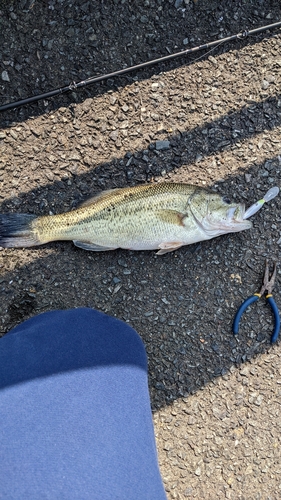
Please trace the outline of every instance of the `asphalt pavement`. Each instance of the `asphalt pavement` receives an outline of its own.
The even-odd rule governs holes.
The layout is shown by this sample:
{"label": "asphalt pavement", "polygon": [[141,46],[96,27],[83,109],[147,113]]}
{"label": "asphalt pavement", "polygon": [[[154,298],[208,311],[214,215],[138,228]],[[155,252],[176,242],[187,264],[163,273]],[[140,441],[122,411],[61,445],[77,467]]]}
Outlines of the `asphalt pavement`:
{"label": "asphalt pavement", "polygon": [[[77,248],[70,242],[58,242],[28,249],[0,249],[0,322],[2,335],[18,323],[38,313],[52,309],[88,306],[118,317],[133,326],[144,340],[149,358],[150,391],[161,471],[169,499],[220,499],[275,500],[281,497],[280,435],[281,371],[280,341],[270,344],[274,318],[264,299],[257,302],[243,317],[238,338],[232,335],[232,323],[236,310],[244,299],[258,290],[262,283],[265,258],[280,262],[280,196],[267,204],[252,218],[253,228],[248,231],[223,236],[160,256],[152,252],[117,251],[100,253],[87,252]],[[211,188],[248,207],[263,196],[271,186],[280,186],[281,174],[281,31],[271,30],[156,66],[92,86],[1,114],[0,147],[0,212],[24,212],[44,215],[71,210],[84,199],[105,189],[155,182],[185,182]],[[89,78],[281,20],[280,1],[221,2],[204,0],[125,2],[121,0],[102,2],[55,0],[0,1],[0,105]],[[276,303],[281,308],[279,266],[274,293]]]}

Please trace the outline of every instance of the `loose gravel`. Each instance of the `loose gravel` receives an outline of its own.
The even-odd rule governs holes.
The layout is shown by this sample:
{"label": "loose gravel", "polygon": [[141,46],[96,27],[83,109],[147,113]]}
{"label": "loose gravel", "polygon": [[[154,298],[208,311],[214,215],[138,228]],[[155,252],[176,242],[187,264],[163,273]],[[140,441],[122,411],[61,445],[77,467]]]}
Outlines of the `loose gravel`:
{"label": "loose gravel", "polygon": [[[153,252],[130,252],[88,253],[67,242],[59,242],[31,249],[1,249],[0,254],[0,321],[2,334],[28,317],[52,309],[85,306],[96,308],[130,323],[142,336],[148,353],[151,399],[161,470],[169,498],[276,500],[281,496],[280,442],[281,361],[279,341],[273,348],[269,343],[273,325],[272,315],[264,300],[259,300],[243,318],[238,339],[232,336],[231,328],[234,315],[242,300],[261,288],[265,257],[280,261],[280,195],[253,217],[254,229],[186,247],[160,258]],[[51,214],[72,209],[89,196],[102,190],[148,182],[177,181],[207,186],[249,206],[273,186],[280,186],[281,174],[280,130],[281,126],[281,31],[273,31],[220,46],[206,54],[198,54],[64,95],[2,114],[0,136],[0,211]],[[122,0],[95,3],[77,0],[14,1],[3,0],[0,4],[1,53],[0,58],[0,95],[2,104],[153,58],[280,20],[281,6],[278,0],[222,3],[218,0],[129,2]],[[281,310],[279,269],[275,291],[276,302]]]}

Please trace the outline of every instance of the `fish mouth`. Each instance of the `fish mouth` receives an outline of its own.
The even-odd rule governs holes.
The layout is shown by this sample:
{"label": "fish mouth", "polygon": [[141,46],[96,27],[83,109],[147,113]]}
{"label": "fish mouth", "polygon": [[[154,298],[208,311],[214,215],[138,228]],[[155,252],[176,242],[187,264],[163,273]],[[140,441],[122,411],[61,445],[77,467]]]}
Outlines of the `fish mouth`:
{"label": "fish mouth", "polygon": [[227,212],[226,219],[227,220],[222,221],[222,226],[230,232],[242,231],[243,230],[249,229],[252,227],[252,223],[249,221],[243,218],[245,213],[245,205],[243,204],[238,204],[230,207]]}
{"label": "fish mouth", "polygon": [[227,221],[232,222],[242,222],[245,212],[245,205],[243,204],[239,204],[231,207],[229,209],[227,213]]}
{"label": "fish mouth", "polygon": [[[227,222],[240,224],[244,224],[246,222],[251,222],[246,220],[248,219],[244,219],[245,211],[245,205],[243,204],[238,204],[229,208],[227,212]],[[252,227],[252,222],[250,225],[246,224],[247,227]]]}
{"label": "fish mouth", "polygon": [[207,237],[211,238],[228,233],[237,232],[249,229],[252,227],[252,223],[248,220],[244,220],[243,218],[245,211],[245,204],[237,204],[229,207],[223,218],[215,217],[210,213],[201,219],[200,221],[192,211],[192,213],[195,220],[197,224]]}

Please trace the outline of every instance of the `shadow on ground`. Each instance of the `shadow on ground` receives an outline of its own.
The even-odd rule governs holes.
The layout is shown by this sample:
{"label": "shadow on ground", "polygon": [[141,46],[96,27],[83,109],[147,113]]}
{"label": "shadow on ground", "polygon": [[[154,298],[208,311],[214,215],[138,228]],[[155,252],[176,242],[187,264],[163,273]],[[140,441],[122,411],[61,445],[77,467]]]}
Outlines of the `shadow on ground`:
{"label": "shadow on ground", "polygon": [[[178,1],[179,7],[175,8],[175,1],[161,2],[145,2],[145,6],[132,2],[112,1],[87,2],[80,0],[73,5],[63,0],[46,0],[42,2],[22,0],[18,2],[2,2],[0,24],[3,40],[2,46],[3,58],[0,64],[5,73],[0,86],[0,94],[1,104],[50,91],[95,76],[101,75],[215,40],[279,21],[280,4],[277,0],[270,2],[270,14],[267,12],[269,6],[251,1],[239,6],[234,1],[223,5],[218,0],[183,3]],[[176,68],[182,65],[188,65],[199,59],[205,60],[211,54],[218,55],[225,52],[240,49],[246,45],[258,43],[264,38],[275,36],[274,31],[252,36],[225,45],[221,45],[206,53],[197,53],[192,56],[177,59],[116,79],[110,79],[102,83],[77,92],[73,92],[5,113],[1,116],[2,126],[9,127],[11,122],[20,122],[34,116],[52,111],[62,106],[70,106],[114,89],[130,84],[135,80],[149,79],[153,75]]]}
{"label": "shadow on ground", "polygon": [[[44,216],[51,209],[58,213],[60,211],[68,211],[84,199],[103,189],[110,189],[150,181],[155,177],[161,175],[164,166],[166,174],[175,172],[185,164],[185,179],[178,178],[183,181],[188,182],[189,167],[194,171],[194,162],[198,161],[197,172],[200,180],[200,162],[205,158],[218,154],[236,147],[236,144],[250,139],[266,130],[273,130],[281,125],[281,115],[278,111],[278,105],[280,98],[280,94],[260,102],[253,102],[239,110],[225,115],[214,121],[205,123],[188,131],[183,131],[177,134],[165,136],[169,143],[168,151],[158,151],[155,147],[155,143],[148,144],[148,150],[140,150],[99,165],[88,165],[88,172],[78,175],[72,174],[73,182],[64,182],[60,180],[39,187],[28,192],[4,201],[0,206],[2,212],[10,211],[16,207],[18,211],[30,211]],[[256,185],[252,183],[247,186],[247,191],[236,193],[235,190],[237,183],[234,179],[230,188],[230,194],[246,200],[253,199],[257,196]],[[255,171],[259,172],[262,166],[255,166]],[[241,161],[241,175],[245,175],[242,171],[244,161]],[[274,160],[278,164],[278,157]],[[275,169],[272,164],[270,170]],[[237,181],[242,179],[238,176]],[[204,179],[204,170],[202,174]]]}
{"label": "shadow on ground", "polygon": [[[264,257],[279,258],[271,250],[274,237],[272,233],[272,213],[280,211],[280,200],[277,199],[254,218],[254,227],[251,231],[229,235],[188,247],[159,258],[152,252],[115,251],[108,253],[88,253],[73,247],[71,243],[55,243],[42,247],[39,254],[44,257],[36,258],[39,249],[7,250],[4,258],[11,267],[11,271],[2,273],[0,278],[3,332],[30,316],[47,310],[83,306],[96,308],[130,323],[142,336],[148,352],[151,379],[152,403],[156,409],[178,398],[192,393],[215,377],[227,373],[230,367],[245,361],[270,348],[270,336],[273,325],[271,315],[262,300],[257,304],[255,311],[244,318],[239,339],[232,337],[231,327],[236,308],[244,298],[259,289],[263,273]],[[232,191],[239,181],[234,175],[224,182],[224,191],[229,186]],[[262,165],[249,167],[247,174],[257,179]],[[22,266],[22,260],[28,261]]]}
{"label": "shadow on ground", "polygon": [[[152,252],[134,252],[88,253],[73,247],[71,243],[55,243],[36,249],[0,251],[0,285],[1,329],[3,333],[30,316],[47,310],[83,306],[96,308],[130,323],[142,336],[148,351],[153,408],[159,408],[196,391],[231,368],[271,348],[269,342],[273,325],[271,316],[263,301],[255,305],[255,311],[245,315],[238,340],[233,338],[231,328],[233,317],[242,300],[260,288],[265,257],[279,258],[277,226],[281,203],[279,197],[255,216],[252,231],[225,236],[158,257]],[[3,95],[16,99],[68,84],[70,80],[78,80],[140,62],[183,47],[183,39],[188,38],[186,47],[267,23],[267,3],[248,2],[238,8],[235,1],[222,6],[220,1],[189,3],[184,11],[175,9],[174,2],[148,2],[144,13],[142,4],[126,2],[99,2],[94,13],[92,2],[76,2],[73,8],[63,1],[34,2],[32,10],[29,2],[23,1],[2,8],[1,30],[5,37],[0,71],[7,71],[11,83],[2,80],[0,89]],[[86,197],[102,189],[160,180],[188,182],[191,178],[199,183],[205,182],[207,165],[203,162],[210,159],[209,169],[214,170],[213,188],[249,205],[257,200],[273,182],[280,185],[280,164],[278,156],[268,154],[265,161],[254,160],[245,168],[243,152],[239,152],[240,145],[266,131],[276,131],[281,124],[281,117],[277,110],[280,96],[276,90],[276,95],[258,101],[250,101],[240,109],[203,125],[182,129],[173,134],[158,135],[170,141],[168,150],[156,150],[154,139],[147,138],[147,147],[98,163],[80,161],[89,170],[76,174],[73,168],[65,179],[59,178],[33,189],[16,188],[18,194],[2,202],[1,211],[29,212],[39,214],[69,210]],[[73,120],[80,117],[87,121],[87,111],[73,104],[131,82],[133,76],[64,97],[7,114],[3,118],[5,128],[32,116],[46,114],[58,106],[67,106]],[[230,150],[235,168],[224,171],[223,184],[217,180],[219,164],[213,165],[214,157]],[[184,62],[179,60],[136,75],[140,79],[177,67]],[[250,40],[239,41],[235,48],[262,40],[262,36]],[[275,14],[281,10],[278,1],[270,3],[270,8]],[[225,46],[216,49],[216,54],[234,47]],[[83,148],[90,154],[91,145]],[[270,22],[280,20],[271,16]],[[15,174],[11,165],[11,177]],[[251,181],[245,182],[245,174]]]}

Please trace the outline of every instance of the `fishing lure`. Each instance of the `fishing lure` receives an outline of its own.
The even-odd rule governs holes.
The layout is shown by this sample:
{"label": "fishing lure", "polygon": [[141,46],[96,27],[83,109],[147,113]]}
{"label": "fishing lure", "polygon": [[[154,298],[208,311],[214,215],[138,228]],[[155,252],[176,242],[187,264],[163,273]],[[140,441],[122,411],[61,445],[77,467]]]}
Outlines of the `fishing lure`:
{"label": "fishing lure", "polygon": [[264,203],[268,202],[277,196],[279,192],[279,188],[277,186],[270,188],[261,200],[259,200],[248,208],[245,213],[242,219],[246,219],[250,217],[260,210]]}

